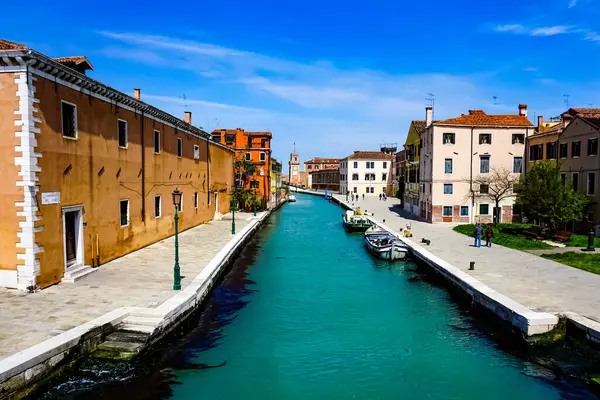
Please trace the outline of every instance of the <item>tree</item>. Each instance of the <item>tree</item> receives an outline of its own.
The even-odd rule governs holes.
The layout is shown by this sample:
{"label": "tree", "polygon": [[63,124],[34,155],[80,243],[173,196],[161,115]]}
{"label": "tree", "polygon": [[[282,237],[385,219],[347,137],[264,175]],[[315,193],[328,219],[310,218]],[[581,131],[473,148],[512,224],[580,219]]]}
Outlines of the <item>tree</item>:
{"label": "tree", "polygon": [[490,173],[488,174],[476,176],[473,180],[473,184],[479,185],[479,196],[488,198],[495,203],[495,210],[499,209],[501,201],[515,196],[513,188],[519,181],[519,175],[505,168],[491,168]]}
{"label": "tree", "polygon": [[571,185],[567,185],[562,180],[560,174],[560,166],[555,161],[545,160],[536,163],[521,177],[521,181],[517,186],[517,204],[521,206],[522,214],[530,220],[535,221],[550,232],[555,232],[568,222],[582,220],[589,203],[587,196],[581,192],[574,191]]}

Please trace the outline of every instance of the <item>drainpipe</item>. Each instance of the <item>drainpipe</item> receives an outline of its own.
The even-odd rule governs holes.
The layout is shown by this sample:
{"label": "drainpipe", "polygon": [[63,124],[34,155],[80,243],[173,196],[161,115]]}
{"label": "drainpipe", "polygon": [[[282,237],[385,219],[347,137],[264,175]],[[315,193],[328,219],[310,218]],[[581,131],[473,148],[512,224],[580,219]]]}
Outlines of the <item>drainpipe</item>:
{"label": "drainpipe", "polygon": [[145,223],[145,216],[146,218],[145,209],[145,201],[146,193],[145,189],[146,187],[145,182],[146,184],[145,167],[145,155],[144,120],[144,111],[141,112],[141,117],[140,121],[141,125],[141,165],[142,163],[141,170],[142,171],[141,178],[141,182],[142,204],[141,208],[142,216],[142,222]]}
{"label": "drainpipe", "polygon": [[[211,200],[210,197],[211,197],[210,184],[210,148],[209,139],[205,137],[206,144],[206,148],[207,156],[206,154],[207,170],[207,185],[208,183],[207,190],[207,204],[209,204]],[[218,209],[218,205],[215,205],[216,209]]]}
{"label": "drainpipe", "polygon": [[475,222],[474,221],[474,201],[473,182],[472,180],[473,176],[473,143],[474,131],[474,127],[471,127],[471,136],[470,157],[470,183],[471,205],[471,211],[470,215],[471,223]]}

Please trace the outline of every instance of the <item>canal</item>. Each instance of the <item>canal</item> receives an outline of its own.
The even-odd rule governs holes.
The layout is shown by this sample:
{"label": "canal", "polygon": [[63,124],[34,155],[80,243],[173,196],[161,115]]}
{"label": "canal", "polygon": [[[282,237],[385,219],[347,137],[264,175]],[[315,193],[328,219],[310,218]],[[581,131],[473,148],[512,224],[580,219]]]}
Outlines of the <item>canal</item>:
{"label": "canal", "polygon": [[487,335],[479,331],[443,289],[415,277],[414,266],[408,263],[391,264],[373,259],[364,249],[361,235],[346,234],[340,226],[341,209],[319,197],[299,195],[296,203],[288,204],[272,215],[266,225],[245,249],[213,294],[202,312],[192,318],[187,329],[135,364],[111,364],[90,359],[77,366],[72,374],[53,383],[37,395],[45,398],[230,399],[537,399],[592,398],[591,394],[578,385],[558,378],[551,373],[501,350]]}

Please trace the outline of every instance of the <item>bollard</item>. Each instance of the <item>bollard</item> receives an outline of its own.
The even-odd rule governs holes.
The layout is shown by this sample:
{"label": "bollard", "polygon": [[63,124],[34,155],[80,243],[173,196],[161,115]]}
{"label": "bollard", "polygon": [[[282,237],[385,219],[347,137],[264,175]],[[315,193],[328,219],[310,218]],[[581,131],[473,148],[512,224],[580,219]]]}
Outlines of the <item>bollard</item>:
{"label": "bollard", "polygon": [[594,242],[595,237],[595,233],[594,231],[590,231],[588,234],[588,245],[586,249],[583,251],[588,251],[592,252],[595,251]]}
{"label": "bollard", "polygon": [[476,262],[472,261],[471,260],[469,270],[474,270],[475,268],[475,263]]}

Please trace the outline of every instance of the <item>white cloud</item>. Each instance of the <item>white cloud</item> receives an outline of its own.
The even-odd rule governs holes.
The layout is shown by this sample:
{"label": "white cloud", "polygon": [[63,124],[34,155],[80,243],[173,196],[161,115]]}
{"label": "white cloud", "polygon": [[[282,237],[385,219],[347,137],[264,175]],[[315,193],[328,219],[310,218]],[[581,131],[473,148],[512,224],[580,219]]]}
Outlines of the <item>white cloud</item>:
{"label": "white cloud", "polygon": [[576,6],[578,1],[576,0],[571,0],[568,6],[568,8],[572,8]]}
{"label": "white cloud", "polygon": [[527,30],[523,25],[517,24],[508,24],[504,25],[500,25],[496,26],[494,30],[498,32],[508,32],[520,34],[528,32],[527,31]]}
{"label": "white cloud", "polygon": [[600,35],[599,33],[590,31],[586,33],[586,38],[585,36],[584,40],[596,41],[600,41]]}
{"label": "white cloud", "polygon": [[550,36],[569,33],[573,27],[564,25],[555,25],[557,26],[542,27],[533,29],[529,32],[531,36]]}
{"label": "white cloud", "polygon": [[529,72],[534,72],[538,70],[538,68],[536,67],[527,67],[522,70]]}
{"label": "white cloud", "polygon": [[557,85],[558,83],[555,79],[549,78],[542,78],[538,80],[539,83],[545,85]]}

